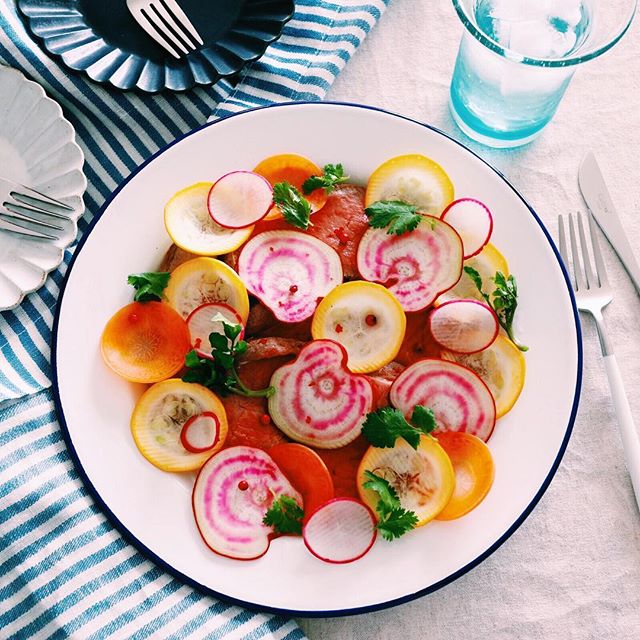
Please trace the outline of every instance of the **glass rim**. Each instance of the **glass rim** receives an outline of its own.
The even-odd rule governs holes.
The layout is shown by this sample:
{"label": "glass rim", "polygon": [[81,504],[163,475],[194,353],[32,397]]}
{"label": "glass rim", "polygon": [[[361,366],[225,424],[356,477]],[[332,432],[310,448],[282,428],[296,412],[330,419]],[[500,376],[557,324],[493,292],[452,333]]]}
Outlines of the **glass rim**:
{"label": "glass rim", "polygon": [[504,47],[489,37],[477,27],[463,5],[464,0],[452,0],[455,9],[465,27],[475,39],[489,49],[508,59],[519,63],[544,67],[563,67],[580,64],[595,58],[606,52],[616,44],[628,30],[633,20],[637,7],[638,0],[634,0],[630,4],[630,9],[620,27],[611,38],[604,43],[594,48],[588,49],[583,52],[561,58],[539,58],[524,56],[511,49]]}

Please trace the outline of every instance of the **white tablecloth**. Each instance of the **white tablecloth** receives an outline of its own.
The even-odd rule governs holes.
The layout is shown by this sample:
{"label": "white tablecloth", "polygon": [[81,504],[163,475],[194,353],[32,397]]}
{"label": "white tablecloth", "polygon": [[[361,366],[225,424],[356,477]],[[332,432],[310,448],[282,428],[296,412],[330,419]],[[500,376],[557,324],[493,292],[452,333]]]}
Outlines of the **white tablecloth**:
{"label": "white tablecloth", "polygon": [[[300,621],[310,639],[407,640],[597,639],[636,640],[640,638],[640,518],[625,467],[607,382],[593,324],[583,317],[585,352],[583,393],[575,429],[559,471],[541,502],[519,530],[485,562],[452,584],[431,595],[393,609],[355,617]],[[457,130],[447,110],[448,89],[462,27],[449,0],[416,1],[394,0],[378,25],[337,80],[327,99],[373,104],[432,124],[466,143],[506,175],[534,207],[555,238],[557,213],[585,210],[577,185],[577,168],[587,149],[595,152],[632,243],[640,255],[640,18],[621,42],[601,58],[579,69],[554,120],[537,141],[517,151],[494,151],[472,143]],[[635,419],[640,428],[640,300],[608,244],[604,256],[617,295],[606,314]]]}

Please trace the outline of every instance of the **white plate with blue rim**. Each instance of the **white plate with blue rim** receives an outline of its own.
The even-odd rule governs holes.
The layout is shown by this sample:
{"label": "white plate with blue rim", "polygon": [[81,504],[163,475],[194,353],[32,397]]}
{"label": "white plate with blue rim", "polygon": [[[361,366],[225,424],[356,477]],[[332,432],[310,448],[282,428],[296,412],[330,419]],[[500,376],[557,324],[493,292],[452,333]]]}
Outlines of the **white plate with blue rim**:
{"label": "white plate with blue rim", "polygon": [[[383,608],[425,595],[455,580],[495,551],[529,515],[548,486],[563,456],[576,414],[581,381],[582,361],[579,321],[569,281],[553,243],[537,215],[507,181],[474,153],[435,129],[397,115],[364,106],[322,103],[281,105],[245,112],[206,126],[175,142],[148,161],[117,190],[82,241],[69,270],[56,321],[54,352],[56,403],[66,439],[87,485],[117,527],[144,553],[180,578],[206,592],[249,607],[306,616],[348,615]],[[495,219],[493,241],[505,255],[519,284],[518,335],[528,344],[526,384],[514,409],[499,421],[489,443],[496,466],[495,482],[486,499],[466,517],[450,522],[435,521],[391,543],[379,539],[368,554],[352,564],[330,565],[310,555],[299,538],[285,537],[274,540],[267,554],[256,561],[237,561],[214,554],[201,541],[191,511],[192,476],[162,473],[141,457],[131,437],[128,418],[143,387],[125,382],[106,369],[99,355],[100,332],[111,315],[132,298],[125,280],[130,273],[156,269],[170,242],[164,229],[162,211],[171,194],[194,182],[211,180],[231,170],[253,167],[262,158],[280,152],[300,153],[320,164],[342,162],[353,181],[362,184],[379,164],[393,155],[423,153],[440,163],[452,179],[458,196],[473,196],[489,204]]]}
{"label": "white plate with blue rim", "polygon": [[69,220],[56,222],[62,228],[56,232],[56,240],[29,239],[22,235],[5,232],[2,228],[16,228],[0,222],[0,311],[10,309],[19,304],[25,295],[41,287],[50,272],[61,264],[65,248],[74,241],[77,231],[76,221],[84,211],[82,197],[86,188],[86,179],[82,171],[85,156],[75,140],[75,132],[71,124],[65,119],[59,104],[47,96],[41,86],[25,77],[20,71],[0,65],[0,177],[31,187],[72,207]]}

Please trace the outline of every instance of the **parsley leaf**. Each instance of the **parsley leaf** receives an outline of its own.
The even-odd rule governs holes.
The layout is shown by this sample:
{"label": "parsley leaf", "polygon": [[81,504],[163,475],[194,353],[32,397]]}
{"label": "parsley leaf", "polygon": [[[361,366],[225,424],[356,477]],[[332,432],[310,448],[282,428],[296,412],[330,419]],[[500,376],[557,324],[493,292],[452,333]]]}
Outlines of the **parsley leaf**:
{"label": "parsley leaf", "polygon": [[276,532],[282,534],[302,534],[302,519],[304,515],[304,511],[293,498],[283,494],[275,499],[263,518],[263,524],[273,527]]}
{"label": "parsley leaf", "polygon": [[367,470],[364,475],[368,479],[362,486],[377,493],[379,498],[376,508],[379,518],[376,526],[384,539],[390,541],[413,529],[418,524],[418,519],[415,513],[402,507],[396,491],[387,480]]}
{"label": "parsley leaf", "polygon": [[323,167],[323,176],[310,176],[302,185],[303,192],[307,195],[319,188],[323,188],[327,194],[331,193],[335,188],[339,184],[345,183],[349,180],[349,176],[344,176],[344,169],[342,164],[328,164]]}
{"label": "parsley leaf", "polygon": [[423,218],[417,211],[419,209],[415,206],[399,200],[385,200],[375,202],[365,209],[365,213],[369,219],[369,225],[374,228],[383,228],[387,227],[387,233],[399,235],[415,230]]}
{"label": "parsley leaf", "polygon": [[518,294],[516,281],[513,275],[506,276],[498,270],[492,279],[496,286],[493,295],[493,300],[491,300],[489,295],[483,291],[483,286],[482,279],[478,271],[469,266],[464,266],[464,271],[472,280],[480,293],[486,302],[495,312],[499,323],[515,346],[522,351],[527,351],[528,347],[520,344],[515,340],[513,329],[513,322],[518,303],[517,298]]}
{"label": "parsley leaf", "polygon": [[428,434],[436,427],[435,418],[432,411],[418,404],[414,409],[411,419],[415,426],[408,422],[400,410],[390,407],[384,407],[368,414],[362,428],[362,434],[374,447],[385,448],[391,448],[395,446],[396,438],[403,437],[409,445],[416,449],[419,445],[421,433]]}
{"label": "parsley leaf", "polygon": [[133,286],[136,290],[134,300],[138,302],[162,301],[163,293],[169,282],[170,276],[170,272],[145,272],[138,274],[132,274],[128,276],[127,283]]}
{"label": "parsley leaf", "polygon": [[270,397],[276,391],[272,386],[259,390],[253,390],[246,387],[239,377],[235,363],[236,357],[247,351],[247,343],[239,338],[242,328],[241,326],[227,322],[224,318],[215,318],[223,322],[224,335],[213,331],[209,336],[212,358],[202,358],[195,349],[185,355],[185,365],[187,370],[182,377],[183,382],[198,383],[224,395],[232,393],[248,397]]}
{"label": "parsley leaf", "polygon": [[278,207],[282,213],[285,220],[290,224],[296,227],[306,230],[310,225],[310,221],[311,207],[309,203],[295,187],[286,182],[281,182],[274,185],[273,190],[273,196],[274,202]]}

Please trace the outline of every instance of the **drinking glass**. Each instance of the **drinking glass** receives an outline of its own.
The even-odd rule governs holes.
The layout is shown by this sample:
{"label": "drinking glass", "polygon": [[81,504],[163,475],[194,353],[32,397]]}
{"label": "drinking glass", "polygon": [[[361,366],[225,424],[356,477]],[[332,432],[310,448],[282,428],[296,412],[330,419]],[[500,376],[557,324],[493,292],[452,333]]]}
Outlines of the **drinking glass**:
{"label": "drinking glass", "polygon": [[453,0],[453,4],[465,27],[458,54],[450,89],[450,108],[455,122],[467,136],[488,146],[505,148],[523,145],[534,139],[552,118],[578,65],[597,57],[612,47],[626,32],[634,16],[637,0]]}

